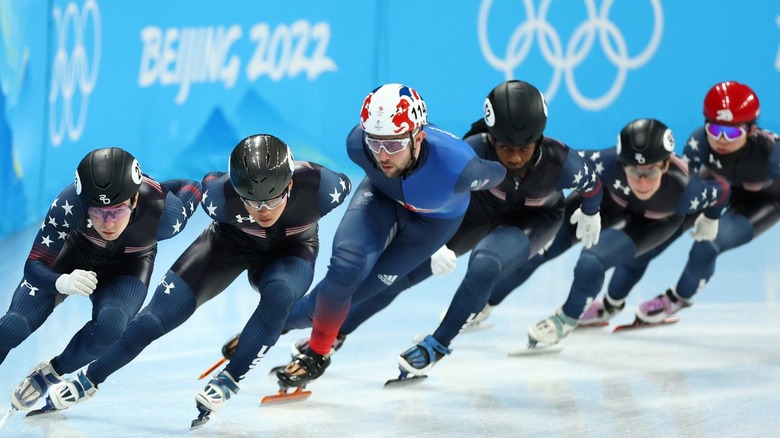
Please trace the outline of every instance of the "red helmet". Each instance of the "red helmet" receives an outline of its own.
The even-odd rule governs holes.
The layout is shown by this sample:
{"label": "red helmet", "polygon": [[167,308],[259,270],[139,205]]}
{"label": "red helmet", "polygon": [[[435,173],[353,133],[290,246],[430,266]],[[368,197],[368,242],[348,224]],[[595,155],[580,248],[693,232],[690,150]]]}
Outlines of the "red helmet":
{"label": "red helmet", "polygon": [[734,125],[749,123],[755,121],[759,115],[760,111],[760,106],[758,97],[752,89],[746,85],[735,81],[728,81],[719,83],[710,89],[706,95],[704,101],[704,107],[703,111],[705,118],[709,121],[721,124]]}

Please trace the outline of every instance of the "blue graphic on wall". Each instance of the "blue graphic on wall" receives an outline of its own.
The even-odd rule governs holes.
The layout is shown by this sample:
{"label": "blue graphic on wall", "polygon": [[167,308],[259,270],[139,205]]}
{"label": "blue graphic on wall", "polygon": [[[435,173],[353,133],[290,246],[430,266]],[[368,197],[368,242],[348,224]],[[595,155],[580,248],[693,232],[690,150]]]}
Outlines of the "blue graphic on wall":
{"label": "blue graphic on wall", "polygon": [[188,145],[184,146],[171,162],[175,167],[177,174],[197,178],[210,171],[226,171],[230,152],[241,139],[257,133],[269,133],[278,137],[290,145],[296,157],[331,167],[339,165],[333,159],[311,147],[314,142],[311,135],[292,125],[268,102],[257,94],[254,90],[249,89],[235,108],[228,114],[220,107],[215,107],[209,114],[204,124],[197,131],[197,135]]}

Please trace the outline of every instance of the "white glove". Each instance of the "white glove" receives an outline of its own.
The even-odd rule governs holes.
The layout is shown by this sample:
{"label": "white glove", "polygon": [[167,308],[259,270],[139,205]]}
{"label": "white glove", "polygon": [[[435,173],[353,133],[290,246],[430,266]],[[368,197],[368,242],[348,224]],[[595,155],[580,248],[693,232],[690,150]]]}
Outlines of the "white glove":
{"label": "white glove", "polygon": [[97,286],[98,281],[95,272],[76,269],[70,274],[63,274],[56,280],[55,285],[58,292],[65,295],[77,294],[86,297],[93,293]]}
{"label": "white glove", "polygon": [[570,219],[570,224],[577,224],[576,233],[576,237],[582,241],[584,248],[590,248],[598,243],[601,229],[600,215],[598,211],[593,215],[588,215],[583,213],[579,207],[573,214]]}
{"label": "white glove", "polygon": [[719,219],[711,219],[707,217],[702,213],[697,218],[694,223],[694,229],[690,234],[695,241],[709,241],[713,240],[717,237],[719,225]]}
{"label": "white glove", "polygon": [[455,269],[457,257],[454,252],[444,245],[431,256],[431,267],[433,275],[442,276],[447,275]]}

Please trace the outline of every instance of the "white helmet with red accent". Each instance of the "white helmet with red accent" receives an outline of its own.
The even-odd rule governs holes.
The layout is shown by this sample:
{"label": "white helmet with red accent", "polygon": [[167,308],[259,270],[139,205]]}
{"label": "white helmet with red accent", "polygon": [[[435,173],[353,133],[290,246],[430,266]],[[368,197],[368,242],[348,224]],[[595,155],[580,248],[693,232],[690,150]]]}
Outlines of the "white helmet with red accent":
{"label": "white helmet with red accent", "polygon": [[368,134],[379,136],[391,136],[408,133],[420,128],[427,123],[427,109],[424,101],[417,91],[410,87],[400,84],[392,83],[380,86],[369,94],[365,99],[361,108],[360,119],[361,128]]}
{"label": "white helmet with red accent", "polygon": [[726,125],[737,125],[754,122],[760,114],[760,106],[758,98],[754,91],[746,85],[735,81],[725,81],[717,84],[711,88],[705,96],[703,113],[708,122]]}

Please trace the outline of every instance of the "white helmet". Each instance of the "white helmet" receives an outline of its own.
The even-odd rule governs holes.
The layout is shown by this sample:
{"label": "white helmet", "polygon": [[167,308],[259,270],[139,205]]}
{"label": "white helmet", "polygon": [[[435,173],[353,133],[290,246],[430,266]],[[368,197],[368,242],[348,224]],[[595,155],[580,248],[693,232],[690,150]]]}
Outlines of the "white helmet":
{"label": "white helmet", "polygon": [[424,101],[416,90],[401,84],[394,83],[383,85],[371,92],[365,99],[361,108],[360,123],[363,130],[368,134],[380,136],[389,136],[407,133],[421,127],[427,123],[427,109]]}

